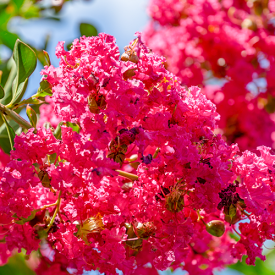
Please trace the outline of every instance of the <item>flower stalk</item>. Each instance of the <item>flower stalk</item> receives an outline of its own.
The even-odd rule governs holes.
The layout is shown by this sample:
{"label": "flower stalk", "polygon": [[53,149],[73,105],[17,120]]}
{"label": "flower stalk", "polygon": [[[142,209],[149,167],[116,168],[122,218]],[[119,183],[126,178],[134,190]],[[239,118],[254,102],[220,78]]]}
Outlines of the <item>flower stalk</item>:
{"label": "flower stalk", "polygon": [[33,128],[33,126],[18,114],[12,110],[8,108],[2,104],[0,102],[0,112],[4,113],[3,114],[8,116],[21,126],[23,128],[28,129],[26,130]]}
{"label": "flower stalk", "polygon": [[48,232],[52,226],[54,222],[56,217],[60,210],[61,198],[61,191],[59,191],[59,194],[58,199],[56,203],[56,208],[53,216],[46,230],[46,232]]}

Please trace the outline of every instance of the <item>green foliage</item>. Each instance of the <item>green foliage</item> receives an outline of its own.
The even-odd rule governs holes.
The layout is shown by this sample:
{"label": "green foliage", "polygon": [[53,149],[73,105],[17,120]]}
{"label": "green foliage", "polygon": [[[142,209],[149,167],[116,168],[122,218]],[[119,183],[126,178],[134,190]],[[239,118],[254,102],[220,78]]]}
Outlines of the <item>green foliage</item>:
{"label": "green foliage", "polygon": [[26,109],[26,113],[30,121],[31,125],[35,128],[36,128],[37,120],[37,116],[35,111],[28,105],[27,105]]}
{"label": "green foliage", "polygon": [[2,115],[2,118],[5,124],[9,140],[11,149],[13,149],[14,144],[15,132],[14,130],[7,121],[4,115]]}
{"label": "green foliage", "polygon": [[98,34],[98,32],[96,28],[92,25],[88,23],[80,23],[80,32],[81,36],[85,35],[86,37],[93,36],[97,36]]}
{"label": "green foliage", "polygon": [[15,44],[13,55],[14,60],[16,64],[17,73],[13,84],[12,91],[13,95],[12,100],[10,104],[11,105],[15,103],[22,98],[27,87],[28,81],[29,76],[32,74],[35,69],[37,64],[37,60],[35,52],[26,44],[19,40],[17,40]]}
{"label": "green foliage", "polygon": [[0,266],[0,275],[35,275],[35,272],[30,269],[26,264],[25,257],[22,253],[18,254],[17,254],[10,258],[7,264],[3,266]]}
{"label": "green foliage", "polygon": [[36,215],[36,213],[40,211],[40,209],[36,209],[36,210],[31,211],[31,215],[26,218],[21,217],[20,219],[16,214],[12,217],[17,218],[19,219],[15,221],[16,224],[20,224],[21,225],[25,224],[25,223],[30,221],[34,219]]}
{"label": "green foliage", "polygon": [[271,251],[266,257],[267,258],[265,262],[261,260],[258,257],[256,260],[255,266],[249,266],[245,263],[245,259],[248,257],[243,257],[242,261],[228,267],[231,269],[237,270],[237,271],[241,272],[246,275],[274,275],[275,273],[274,265],[275,261],[275,250]]}
{"label": "green foliage", "polygon": [[42,98],[48,95],[51,96],[52,94],[51,86],[47,80],[44,80],[40,82],[40,86],[36,94],[31,97],[33,98],[37,98],[42,97]]}
{"label": "green foliage", "polygon": [[0,83],[0,99],[2,99],[5,95],[5,93],[3,88]]}

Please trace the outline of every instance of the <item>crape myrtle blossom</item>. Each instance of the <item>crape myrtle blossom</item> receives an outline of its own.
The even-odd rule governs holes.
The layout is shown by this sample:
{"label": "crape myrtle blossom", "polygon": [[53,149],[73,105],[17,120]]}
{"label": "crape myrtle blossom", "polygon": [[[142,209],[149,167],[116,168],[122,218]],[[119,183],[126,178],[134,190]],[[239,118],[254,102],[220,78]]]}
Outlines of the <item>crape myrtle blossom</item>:
{"label": "crape myrtle blossom", "polygon": [[[275,147],[275,128],[274,119],[270,114],[274,112],[274,67],[275,57],[274,53],[275,39],[274,15],[275,1],[255,0],[205,0],[188,0],[184,1],[170,0],[150,0],[149,11],[152,19],[144,34],[145,43],[155,52],[167,58],[166,68],[180,78],[183,85],[201,85],[206,96],[217,104],[217,111],[223,119],[217,124],[229,143],[237,143],[242,151],[254,149],[258,146],[263,145]],[[217,82],[221,80],[219,86],[213,87],[213,82]]]}
{"label": "crape myrtle blossom", "polygon": [[[61,137],[56,138],[51,129],[40,128],[31,129],[15,138],[14,149],[11,153],[11,160],[0,173],[0,201],[1,217],[1,264],[5,262],[14,249],[25,249],[28,253],[40,249],[41,260],[36,270],[37,274],[81,274],[85,271],[96,270],[106,274],[115,274],[118,268],[125,274],[157,274],[157,270],[164,270],[170,267],[187,270],[191,274],[212,274],[213,270],[235,262],[244,255],[248,255],[247,262],[254,265],[256,257],[265,258],[261,255],[262,245],[266,239],[274,239],[274,159],[269,147],[258,147],[259,154],[246,151],[239,156],[237,144],[227,145],[220,134],[214,134],[218,117],[215,105],[195,86],[188,88],[181,86],[178,78],[165,69],[165,59],[151,52],[142,42],[139,36],[125,48],[125,53],[121,56],[112,36],[104,34],[94,37],[83,37],[74,41],[70,51],[65,51],[62,42],[57,45],[56,54],[60,59],[59,67],[47,66],[42,71],[43,79],[50,83],[53,94],[51,104],[57,117],[65,123],[61,127]],[[250,221],[235,228],[237,222],[245,219]],[[230,237],[232,232],[238,236],[239,242]],[[79,126],[79,131],[75,131],[75,126]]]}
{"label": "crape myrtle blossom", "polygon": [[57,127],[57,126],[61,120],[60,119],[54,112],[54,105],[53,105],[51,97],[47,96],[46,98],[46,102],[49,104],[42,104],[39,108],[40,114],[40,118],[38,121],[37,127],[41,127],[44,126],[45,123],[49,123],[52,127]]}

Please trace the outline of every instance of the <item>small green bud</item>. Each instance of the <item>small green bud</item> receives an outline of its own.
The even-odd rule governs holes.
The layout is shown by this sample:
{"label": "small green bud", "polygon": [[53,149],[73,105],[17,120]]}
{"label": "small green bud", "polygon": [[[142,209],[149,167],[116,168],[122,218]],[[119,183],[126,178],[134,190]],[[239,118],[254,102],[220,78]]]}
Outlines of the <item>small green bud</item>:
{"label": "small green bud", "polygon": [[225,230],[225,226],[223,221],[219,220],[214,220],[210,221],[210,222],[206,224],[206,229],[208,233],[212,235],[217,237],[221,237],[224,234]]}

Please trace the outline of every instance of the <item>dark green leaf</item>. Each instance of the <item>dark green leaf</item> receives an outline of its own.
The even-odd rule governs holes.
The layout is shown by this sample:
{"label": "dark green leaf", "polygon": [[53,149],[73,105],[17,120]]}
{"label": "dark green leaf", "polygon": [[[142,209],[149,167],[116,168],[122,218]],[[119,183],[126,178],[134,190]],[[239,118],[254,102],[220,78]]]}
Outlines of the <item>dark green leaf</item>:
{"label": "dark green leaf", "polygon": [[7,131],[10,143],[12,149],[12,151],[14,147],[14,143],[15,133],[13,129],[7,121],[4,115],[2,115],[2,119],[3,119],[6,126]]}
{"label": "dark green leaf", "polygon": [[13,58],[10,58],[10,59],[7,63],[3,74],[4,78],[4,80],[2,76],[2,82],[5,91],[5,95],[3,99],[0,100],[0,102],[4,105],[6,105],[10,103],[12,99],[13,95],[12,94],[12,84],[16,76],[16,66],[14,61]]}
{"label": "dark green leaf", "polygon": [[37,61],[37,59],[34,51],[27,45],[21,41],[17,40],[14,47],[13,56],[14,60],[16,64],[17,74],[13,84],[13,98],[11,104],[13,104],[17,102],[23,95],[26,89],[27,80],[30,75],[32,74],[36,67]]}
{"label": "dark green leaf", "polygon": [[0,83],[0,99],[2,99],[4,97],[5,93],[3,88]]}
{"label": "dark green leaf", "polygon": [[81,23],[80,26],[80,30],[81,36],[85,35],[86,37],[93,36],[97,36],[98,34],[98,32],[96,28],[92,25],[88,23]]}
{"label": "dark green leaf", "polygon": [[[8,134],[6,126],[3,120],[2,121],[2,116],[0,116],[0,122],[3,124],[0,127],[0,146],[4,151],[5,153],[10,154],[10,152],[12,149],[10,143]],[[9,122],[12,128],[17,132],[19,131],[19,127],[21,129],[17,123],[11,120],[10,122]]]}

